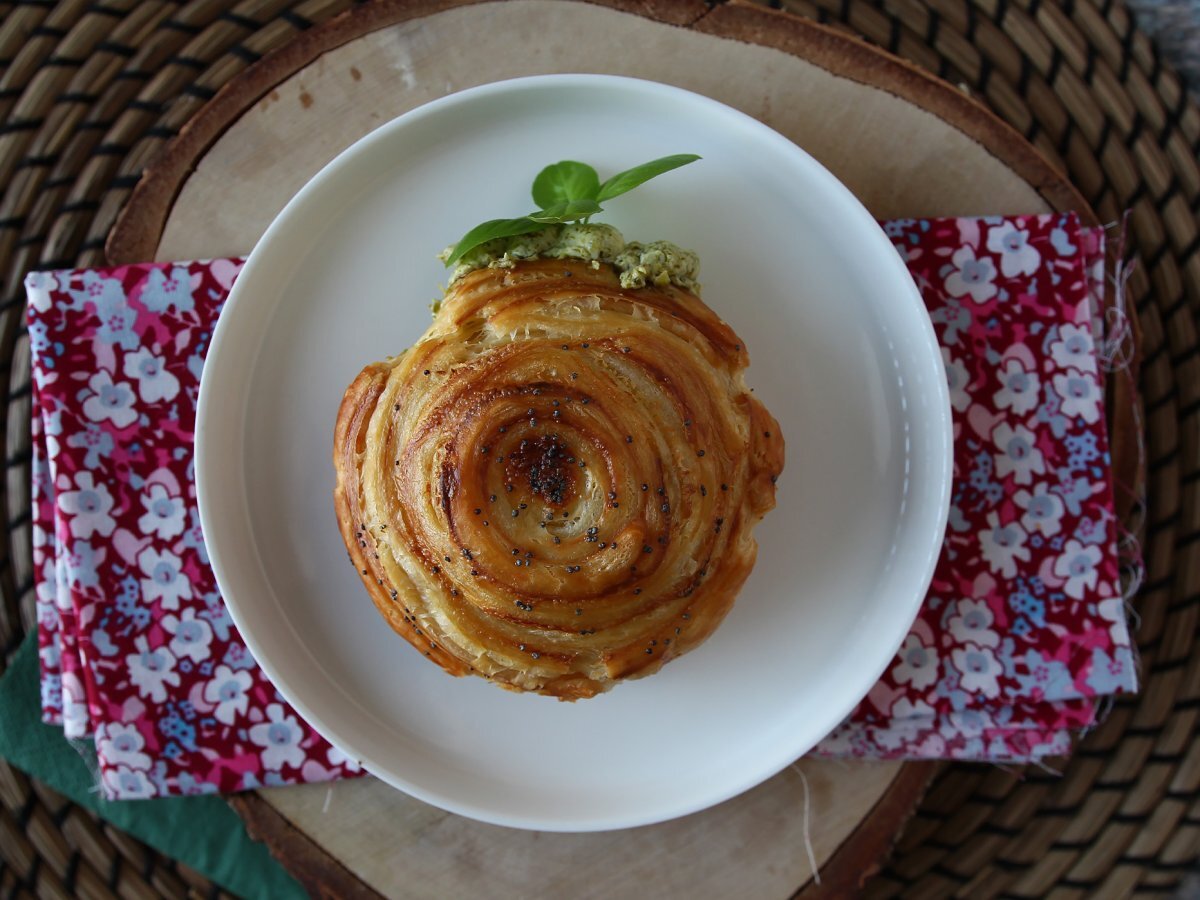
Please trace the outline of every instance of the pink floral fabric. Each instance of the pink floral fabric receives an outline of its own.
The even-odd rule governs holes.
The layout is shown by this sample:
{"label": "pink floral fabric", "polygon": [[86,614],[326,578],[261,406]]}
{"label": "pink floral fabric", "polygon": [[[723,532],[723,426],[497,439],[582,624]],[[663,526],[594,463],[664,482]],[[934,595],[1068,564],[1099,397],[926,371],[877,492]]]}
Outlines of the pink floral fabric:
{"label": "pink floral fabric", "polygon": [[955,441],[952,507],[944,547],[925,605],[890,668],[848,721],[817,748],[824,755],[901,758],[947,758],[1021,762],[1070,751],[1070,732],[1094,723],[1098,697],[1137,690],[1136,670],[1121,591],[1101,373],[1097,364],[1104,284],[1104,234],[1099,229],[1083,229],[1075,216],[900,220],[885,225],[924,297],[939,338],[950,388]]}
{"label": "pink floral fabric", "polygon": [[[826,756],[925,757],[1025,761],[1068,750],[1070,731],[1092,724],[1098,697],[1136,689],[1135,666],[1120,592],[1101,378],[1097,363],[1104,253],[1102,232],[1082,229],[1073,215],[985,219],[903,220],[884,225],[920,287],[938,332],[951,391],[956,443],[953,505],[945,546],[926,604],[889,670],[848,721],[817,748]],[[74,738],[94,736],[105,795],[120,798],[237,790],[350,776],[359,768],[306,725],[269,684],[245,648],[222,603],[205,552],[195,504],[192,441],[199,377],[211,330],[241,263],[240,259],[33,273],[26,280],[34,388],[33,525],[44,716]]]}
{"label": "pink floral fabric", "polygon": [[33,531],[44,719],[61,724],[68,738],[94,737],[103,792],[110,800],[225,791],[341,778],[358,772],[358,766],[321,738],[287,706],[247,652],[219,596],[203,543],[195,501],[192,442],[200,370],[215,320],[242,261],[216,260],[209,262],[129,266],[116,269],[33,273],[27,277],[28,323],[33,363]]}

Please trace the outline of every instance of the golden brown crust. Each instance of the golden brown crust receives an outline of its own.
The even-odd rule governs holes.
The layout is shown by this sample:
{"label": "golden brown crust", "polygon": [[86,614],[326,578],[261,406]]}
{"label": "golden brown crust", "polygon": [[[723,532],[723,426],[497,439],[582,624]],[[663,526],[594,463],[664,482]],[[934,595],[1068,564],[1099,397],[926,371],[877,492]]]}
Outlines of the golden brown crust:
{"label": "golden brown crust", "polygon": [[335,434],[336,512],[351,559],[379,610],[400,635],[452,674],[477,673],[509,688],[574,700],[605,691],[616,681],[649,674],[709,637],[727,613],[755,562],[754,526],[774,504],[774,480],[782,469],[784,450],[777,423],[742,383],[749,356],[735,333],[692,293],[678,288],[622,289],[612,268],[571,261],[537,261],[471,273],[453,287],[423,340],[401,356],[368,366],[348,388],[339,411]]}

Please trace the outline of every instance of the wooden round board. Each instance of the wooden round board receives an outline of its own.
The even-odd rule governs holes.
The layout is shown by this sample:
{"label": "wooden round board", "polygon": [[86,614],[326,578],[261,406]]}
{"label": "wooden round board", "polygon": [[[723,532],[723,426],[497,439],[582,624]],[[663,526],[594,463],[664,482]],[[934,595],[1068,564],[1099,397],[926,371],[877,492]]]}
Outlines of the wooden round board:
{"label": "wooden round board", "polygon": [[[302,36],[237,77],[188,125],[141,181],[107,242],[112,263],[246,254],[284,204],[317,170],[353,141],[408,109],[462,88],[516,76],[552,72],[604,72],[653,79],[704,93],[755,116],[807,149],[845,182],[878,217],[1013,213],[1073,209],[1092,219],[1083,198],[1021,138],[965,95],[867,45],[791,16],[736,1],[711,7],[702,0],[615,0],[603,3],[520,0],[473,2],[422,0],[361,6]],[[750,792],[709,810],[658,826],[596,834],[547,834],[499,828],[441,812],[370,779],[259,792],[233,800],[248,825],[314,893],[341,896],[467,897],[570,896],[726,897],[841,896],[853,891],[882,860],[934,773],[932,765],[804,760]],[[813,883],[806,837],[823,879]]]}

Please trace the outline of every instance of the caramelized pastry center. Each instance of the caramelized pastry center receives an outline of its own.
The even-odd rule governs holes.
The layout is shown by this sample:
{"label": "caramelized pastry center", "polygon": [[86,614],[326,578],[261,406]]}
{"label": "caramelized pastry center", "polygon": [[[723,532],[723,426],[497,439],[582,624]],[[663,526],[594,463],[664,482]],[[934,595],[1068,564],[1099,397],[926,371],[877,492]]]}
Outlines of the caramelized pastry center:
{"label": "caramelized pastry center", "polygon": [[570,447],[556,434],[547,433],[534,438],[522,438],[515,449],[508,456],[506,473],[510,483],[517,483],[542,500],[546,505],[555,509],[570,505],[575,497],[575,466],[577,460]]}

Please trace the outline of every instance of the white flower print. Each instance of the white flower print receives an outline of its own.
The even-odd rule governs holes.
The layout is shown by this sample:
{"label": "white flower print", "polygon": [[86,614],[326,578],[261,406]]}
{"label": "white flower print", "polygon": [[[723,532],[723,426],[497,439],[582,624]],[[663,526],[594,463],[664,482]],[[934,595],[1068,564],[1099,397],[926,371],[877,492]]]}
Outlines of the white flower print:
{"label": "white flower print", "polygon": [[965,647],[956,647],[950,652],[954,666],[960,673],[960,684],[962,689],[970,693],[977,693],[989,698],[996,698],[999,693],[998,677],[1002,672],[1002,666],[991,649],[968,643]]}
{"label": "white flower print", "polygon": [[1056,394],[1061,398],[1061,411],[1069,417],[1078,417],[1093,425],[1099,418],[1101,413],[1100,402],[1100,391],[1094,380],[1075,369],[1070,369],[1063,373],[1055,374],[1051,380]]}
{"label": "white flower print", "polygon": [[106,793],[111,797],[123,800],[138,799],[145,799],[155,796],[156,790],[153,784],[144,772],[132,769],[125,765],[119,765],[114,768],[106,769],[102,775]]}
{"label": "white flower print", "polygon": [[[57,643],[48,643],[45,647],[38,648],[37,653],[38,658],[41,662],[43,672],[52,672],[61,665],[62,657],[62,650]],[[58,622],[59,612],[53,606],[44,611],[53,623]],[[43,624],[39,619],[37,625]],[[38,610],[38,614],[42,614],[42,610]]]}
{"label": "white flower print", "polygon": [[938,660],[935,654],[922,643],[919,636],[909,633],[897,654],[898,662],[893,666],[892,675],[897,684],[911,684],[916,690],[921,690],[933,684],[938,678]]}
{"label": "white flower print", "polygon": [[892,720],[897,721],[916,719],[928,719],[934,715],[935,710],[922,700],[918,699],[914,701],[907,697],[900,697],[891,708],[890,716]]}
{"label": "white flower print", "polygon": [[299,745],[303,737],[303,731],[294,716],[287,715],[280,704],[270,704],[267,708],[268,721],[254,725],[249,730],[249,738],[256,745],[265,748],[260,756],[265,769],[278,772],[283,766],[298,767],[304,764],[305,754]]}
{"label": "white flower print", "polygon": [[989,232],[987,243],[988,250],[1001,256],[1000,270],[1007,279],[1018,275],[1031,275],[1038,270],[1041,260],[1038,250],[1028,244],[1029,232],[1017,228],[1014,223],[1006,221],[992,227]]}
{"label": "white flower print", "polygon": [[148,536],[152,535],[162,540],[168,540],[181,534],[185,527],[185,507],[182,498],[173,496],[165,485],[156,482],[150,484],[140,499],[145,512],[138,520],[138,526],[141,532]]}
{"label": "white flower print", "polygon": [[361,770],[361,765],[337,746],[331,745],[327,753],[327,761],[331,767],[342,766],[348,772],[357,772]]}
{"label": "white flower print", "polygon": [[950,296],[957,298],[969,294],[974,303],[981,304],[998,294],[994,282],[997,274],[993,261],[988,258],[976,259],[974,249],[970,246],[963,246],[952,255],[953,270],[945,277],[945,287]]}
{"label": "white flower print", "polygon": [[866,739],[866,727],[860,724],[847,721],[841,724],[820,743],[820,751],[827,756],[851,758],[864,755],[863,749]]}
{"label": "white flower print", "polygon": [[[110,457],[114,448],[113,435],[94,422],[85,423],[85,430],[68,435],[66,442],[67,446],[86,450],[84,461],[84,466],[89,469],[95,469],[99,467],[101,457]],[[55,449],[49,454],[51,459],[58,449]]]}
{"label": "white flower print", "polygon": [[[37,594],[36,609],[38,626],[48,635],[56,635],[60,628],[60,612],[56,605],[55,584],[50,581],[39,581],[36,588]],[[50,643],[41,647],[43,670],[48,671],[59,668],[60,649],[57,643]]]}
{"label": "white flower print", "polygon": [[1000,573],[1004,578],[1014,578],[1017,573],[1017,561],[1029,562],[1031,558],[1031,551],[1025,546],[1027,535],[1019,524],[1014,522],[1004,526],[1000,526],[997,512],[990,512],[987,518],[989,528],[979,534],[982,555],[992,571]]}
{"label": "white flower print", "polygon": [[41,313],[47,312],[53,304],[52,292],[60,287],[54,272],[46,271],[38,272],[31,272],[26,275],[24,283],[29,304],[34,311]]}
{"label": "white flower print", "polygon": [[[102,541],[99,548],[95,547],[88,541],[74,541],[69,548],[61,548],[56,560],[57,572],[56,576],[60,584],[77,584],[82,588],[94,588],[99,586],[100,566],[106,554]],[[64,600],[69,603],[69,595]]]}
{"label": "white flower print", "polygon": [[919,699],[914,702],[907,697],[900,697],[893,706],[890,714],[891,720],[888,726],[875,730],[875,739],[882,746],[888,749],[893,749],[916,741],[921,732],[929,728],[934,711],[929,705]]}
{"label": "white flower print", "polygon": [[[44,419],[41,423],[41,437],[46,443],[46,455],[43,460],[59,460],[59,437],[62,432],[62,410],[55,410],[55,412],[47,414],[43,412]],[[42,366],[37,366],[34,371],[35,374],[42,371]],[[38,384],[38,389],[42,388],[42,384]],[[92,468],[85,464],[84,468]],[[49,480],[49,472],[46,479]]]}
{"label": "white flower print", "polygon": [[33,550],[38,550],[48,545],[49,541],[49,537],[45,529],[35,521],[32,523],[31,532],[31,542]]}
{"label": "white flower print", "polygon": [[1030,490],[1022,489],[1016,492],[1013,498],[1016,505],[1024,511],[1020,521],[1022,526],[1028,533],[1039,532],[1049,538],[1061,530],[1061,520],[1065,510],[1064,502],[1058,495],[1051,492],[1049,483],[1039,483]]}
{"label": "white flower print", "polygon": [[172,307],[181,312],[194,310],[195,305],[191,285],[192,277],[186,267],[173,266],[169,273],[158,267],[150,270],[139,297],[140,301],[152,312],[161,313]]}
{"label": "white flower print", "polygon": [[969,406],[971,401],[966,389],[969,382],[969,375],[965,366],[960,360],[954,360],[948,347],[942,347],[941,351],[950,395],[951,405],[957,412],[963,412]]}
{"label": "white flower print", "polygon": [[252,676],[245,670],[235,671],[223,664],[218,666],[211,680],[205,684],[203,695],[204,701],[217,706],[213,716],[223,724],[232,725],[237,714],[245,715],[249,704],[248,692],[252,684]]}
{"label": "white flower print", "polygon": [[70,672],[63,672],[62,677],[62,707],[61,714],[64,733],[69,739],[80,738],[92,731],[91,719],[86,700],[86,690],[78,676]]}
{"label": "white flower print", "polygon": [[[51,634],[59,630],[60,624],[60,614],[55,605],[55,588],[52,583],[41,581],[36,586],[37,598],[36,609],[38,626],[47,634]],[[54,643],[41,647],[42,661],[42,666],[44,670],[59,668],[59,649]]]}
{"label": "white flower print", "polygon": [[212,627],[203,619],[197,619],[195,609],[188,608],[178,617],[172,614],[165,615],[162,620],[163,628],[173,636],[168,646],[177,659],[189,658],[194,662],[201,662],[210,656],[210,644],[213,638]]}
{"label": "white flower print", "polygon": [[1059,330],[1057,339],[1050,344],[1050,353],[1057,366],[1062,369],[1074,368],[1086,372],[1093,371],[1095,367],[1094,346],[1093,336],[1089,328],[1065,323]]}
{"label": "white flower print", "polygon": [[1103,599],[1098,605],[1098,612],[1101,618],[1111,623],[1109,628],[1110,638],[1115,648],[1128,646],[1130,642],[1126,616],[1125,600],[1120,596]]}
{"label": "white flower print", "polygon": [[978,710],[972,709],[966,709],[959,711],[952,711],[942,720],[939,730],[943,737],[950,739],[957,737],[969,739],[981,736],[987,726],[992,724],[985,715]]}
{"label": "white flower print", "polygon": [[955,641],[961,644],[971,643],[984,647],[998,647],[1000,642],[999,634],[993,629],[994,617],[986,601],[963,598],[957,601],[954,615],[949,619],[948,628]]}
{"label": "white flower print", "polygon": [[35,386],[39,389],[45,389],[54,384],[59,380],[59,375],[55,370],[40,366],[34,366],[32,372]]}
{"label": "white flower print", "polygon": [[138,414],[134,407],[136,396],[130,385],[126,382],[114,383],[109,372],[102,369],[91,376],[87,386],[91,393],[83,402],[83,411],[85,416],[93,422],[111,421],[117,428],[124,428],[134,423],[138,419]]}
{"label": "white flower print", "polygon": [[1100,549],[1094,545],[1084,545],[1079,541],[1072,539],[1067,541],[1066,547],[1054,564],[1054,575],[1065,579],[1064,592],[1073,599],[1083,599],[1085,589],[1095,589],[1098,579],[1097,567],[1102,557]]}
{"label": "white flower print", "polygon": [[101,723],[96,730],[96,743],[98,755],[102,761],[110,767],[120,765],[137,770],[149,770],[151,766],[151,758],[143,750],[145,742],[141,733],[135,724],[112,723]]}
{"label": "white flower print", "polygon": [[63,491],[58,497],[58,508],[70,517],[69,526],[73,537],[88,540],[96,533],[106,537],[113,533],[116,523],[110,513],[114,505],[114,500],[106,485],[96,483],[92,471],[77,472],[74,478],[77,491]]}
{"label": "white flower print", "polygon": [[152,353],[148,348],[143,347],[134,352],[128,353],[124,356],[123,372],[126,377],[137,380],[139,393],[143,401],[149,403],[174,399],[179,392],[180,386],[178,379],[166,369],[162,358]]}
{"label": "white flower print", "polygon": [[126,656],[130,680],[137,688],[140,696],[149,698],[156,703],[163,703],[168,696],[167,685],[178,687],[181,683],[179,674],[175,671],[176,659],[169,649],[164,646],[150,651],[145,636],[140,636],[134,641],[138,652]]}
{"label": "white flower print", "polygon": [[181,599],[190,599],[193,595],[190,580],[181,570],[181,561],[179,557],[167,550],[159,551],[150,546],[138,553],[137,561],[142,571],[147,577],[141,579],[144,602],[149,603],[160,599],[164,609],[177,610]]}
{"label": "white flower print", "polygon": [[1009,358],[998,376],[1002,386],[993,396],[993,402],[998,410],[1010,409],[1018,415],[1024,415],[1036,408],[1039,402],[1041,386],[1036,371],[1028,371],[1019,359]]}
{"label": "white flower print", "polygon": [[999,478],[1004,478],[1011,474],[1017,484],[1027,485],[1032,482],[1034,474],[1045,474],[1046,468],[1042,451],[1035,446],[1035,435],[1025,427],[1018,425],[1015,429],[1007,423],[1001,423],[993,430],[992,439],[999,452],[996,456],[996,473]]}

